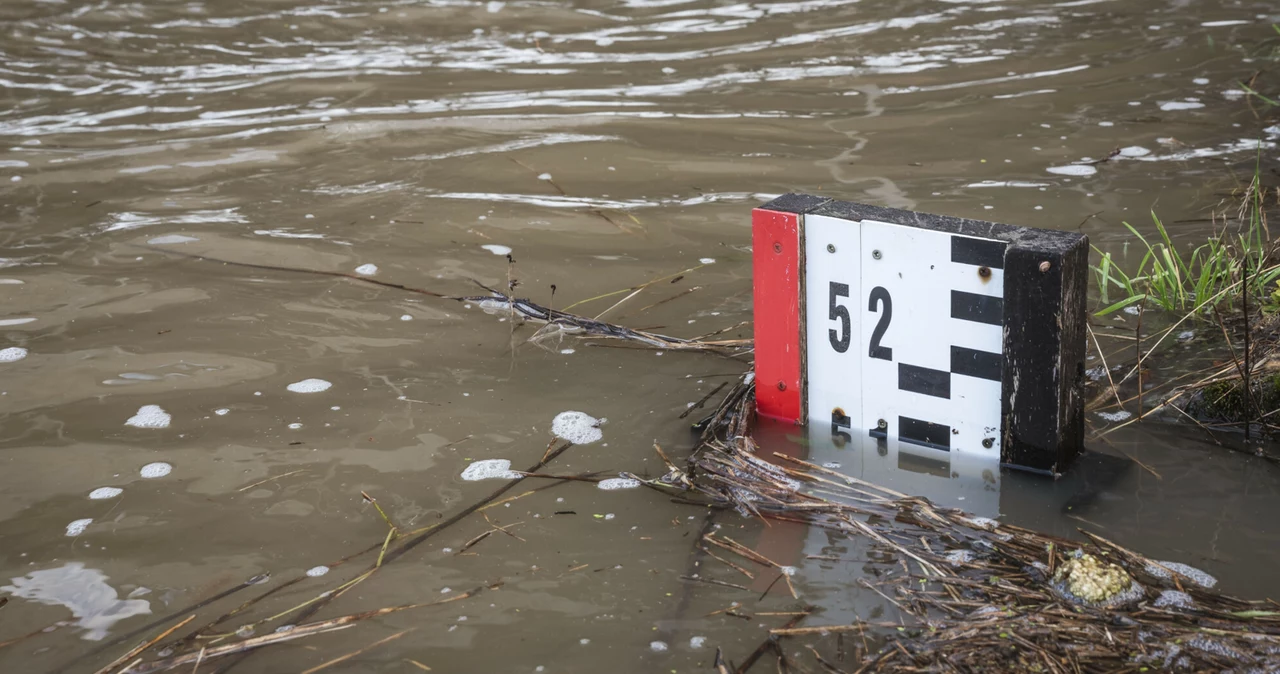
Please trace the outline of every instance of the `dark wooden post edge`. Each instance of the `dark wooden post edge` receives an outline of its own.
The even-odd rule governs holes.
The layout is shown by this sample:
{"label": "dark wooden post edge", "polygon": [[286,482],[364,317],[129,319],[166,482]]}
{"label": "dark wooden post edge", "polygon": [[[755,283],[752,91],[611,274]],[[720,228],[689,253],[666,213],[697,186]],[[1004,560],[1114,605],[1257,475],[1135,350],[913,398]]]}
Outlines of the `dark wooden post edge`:
{"label": "dark wooden post edge", "polygon": [[1083,392],[1087,321],[1088,238],[1083,235],[1046,230],[1020,229],[1007,246],[1005,259],[1004,350],[1001,461],[1007,466],[1055,475],[1060,474],[1082,450],[1084,431]]}

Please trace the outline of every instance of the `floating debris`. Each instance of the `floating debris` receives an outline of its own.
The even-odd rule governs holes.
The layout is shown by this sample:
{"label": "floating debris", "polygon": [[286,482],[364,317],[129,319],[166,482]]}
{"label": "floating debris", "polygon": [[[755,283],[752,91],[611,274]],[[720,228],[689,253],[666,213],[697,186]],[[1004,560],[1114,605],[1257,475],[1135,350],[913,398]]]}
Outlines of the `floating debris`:
{"label": "floating debris", "polygon": [[93,518],[76,519],[69,523],[66,527],[65,535],[69,537],[76,537],[81,535],[93,521]]}
{"label": "floating debris", "polygon": [[553,419],[551,431],[555,436],[578,445],[584,445],[593,443],[602,439],[603,435],[599,426],[607,421],[607,419],[597,419],[582,412],[574,411],[567,411],[559,414]]}
{"label": "floating debris", "polygon": [[1118,565],[1100,560],[1093,555],[1081,552],[1060,566],[1054,576],[1054,589],[1064,594],[1070,599],[1094,605],[1112,605],[1140,597],[1142,592],[1134,579],[1122,568]]}
{"label": "floating debris", "polygon": [[124,423],[128,426],[149,429],[161,429],[166,428],[170,425],[171,417],[167,412],[157,405],[145,405],[139,409],[137,413]]}
{"label": "floating debris", "polygon": [[122,489],[114,487],[100,487],[90,492],[88,498],[92,500],[103,500],[113,498],[120,495],[122,493]]}
{"label": "floating debris", "polygon": [[473,462],[461,474],[462,479],[468,481],[475,481],[487,479],[519,479],[522,475],[510,470],[511,461],[506,459],[490,459]]}
{"label": "floating debris", "polygon": [[331,382],[322,379],[314,378],[311,378],[290,384],[286,387],[289,391],[297,393],[313,393],[326,391],[332,386]]}
{"label": "floating debris", "polygon": [[140,475],[142,478],[153,479],[163,477],[169,475],[172,470],[172,466],[164,462],[154,462],[143,466],[140,470]]}

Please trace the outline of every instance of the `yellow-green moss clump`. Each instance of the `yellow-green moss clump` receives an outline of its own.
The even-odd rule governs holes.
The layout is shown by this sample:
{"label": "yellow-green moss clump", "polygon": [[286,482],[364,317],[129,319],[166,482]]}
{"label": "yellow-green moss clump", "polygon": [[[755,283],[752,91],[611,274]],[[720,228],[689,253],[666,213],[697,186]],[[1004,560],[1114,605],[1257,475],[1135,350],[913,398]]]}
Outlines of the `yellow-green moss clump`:
{"label": "yellow-green moss clump", "polygon": [[1112,563],[1104,562],[1089,554],[1081,554],[1080,556],[1069,560],[1058,569],[1054,576],[1054,580],[1062,583],[1071,594],[1087,602],[1098,604],[1106,602],[1120,593],[1129,589],[1133,582],[1131,576],[1122,568]]}

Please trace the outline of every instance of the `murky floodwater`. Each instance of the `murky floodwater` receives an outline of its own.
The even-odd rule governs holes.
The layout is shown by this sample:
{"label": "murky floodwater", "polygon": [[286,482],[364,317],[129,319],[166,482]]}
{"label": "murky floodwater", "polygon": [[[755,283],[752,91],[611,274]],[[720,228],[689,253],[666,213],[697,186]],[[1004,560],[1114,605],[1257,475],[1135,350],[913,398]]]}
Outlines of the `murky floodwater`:
{"label": "murky floodwater", "polygon": [[[360,274],[443,293],[473,294],[514,277],[525,295],[559,307],[681,271],[610,311],[610,319],[688,337],[750,320],[749,208],[785,190],[1019,224],[1081,230],[1112,251],[1154,205],[1177,235],[1203,236],[1206,211],[1280,132],[1251,108],[1236,82],[1264,68],[1259,48],[1279,18],[1270,2],[843,0],[739,4],[703,0],[298,2],[7,1],[0,7],[0,467],[0,642],[55,624],[57,628],[0,649],[3,671],[47,671],[113,637],[267,572],[275,585],[381,541],[386,525],[360,494],[367,491],[405,529],[444,519],[503,484],[459,478],[474,461],[505,458],[521,469],[543,456],[553,416],[570,409],[608,418],[601,441],[569,450],[551,471],[661,474],[653,439],[682,457],[691,442],[681,412],[745,365],[717,357],[522,341],[531,333],[479,308],[345,279],[224,265],[190,256]],[[814,603],[831,619],[883,606],[851,582],[855,569],[804,555],[858,557],[861,544],[678,505],[647,489],[606,491],[570,481],[484,511],[494,525],[518,525],[459,551],[490,526],[475,515],[432,539],[328,606],[322,616],[434,599],[503,581],[502,589],[265,650],[236,665],[238,672],[300,671],[408,628],[413,631],[327,671],[560,672],[706,670],[717,645],[740,661],[784,615],[760,615]],[[1276,593],[1280,470],[1148,423],[1112,434],[1063,482],[969,472],[952,481],[927,458],[847,454],[847,470],[925,492],[938,500],[1066,535],[1085,526],[1154,557],[1189,562],[1219,576],[1227,590],[1257,597]],[[697,569],[696,534],[715,525],[796,565],[798,600],[759,577],[752,592],[679,580]],[[253,618],[285,610],[360,573],[368,556],[281,590]],[[205,621],[262,591],[251,587],[201,612]],[[72,669],[91,672],[132,645],[134,639]],[[575,309],[598,314],[622,295]],[[810,451],[779,431],[779,447]]]}

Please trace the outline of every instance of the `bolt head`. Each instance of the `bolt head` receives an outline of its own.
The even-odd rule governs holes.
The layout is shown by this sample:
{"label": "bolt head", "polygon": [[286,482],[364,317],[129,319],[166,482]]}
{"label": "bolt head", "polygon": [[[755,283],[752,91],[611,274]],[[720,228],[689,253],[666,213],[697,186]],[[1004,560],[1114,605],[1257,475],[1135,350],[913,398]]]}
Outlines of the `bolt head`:
{"label": "bolt head", "polygon": [[879,419],[877,422],[877,427],[882,430],[887,429],[887,421],[883,419]]}
{"label": "bolt head", "polygon": [[1050,269],[1052,264],[1048,261],[1042,261],[1039,265],[1039,271],[1042,273],[1047,273]]}
{"label": "bolt head", "polygon": [[778,381],[776,386],[779,391],[785,391],[787,387],[784,381]]}
{"label": "bolt head", "polygon": [[834,253],[836,252],[836,248],[834,244],[829,244],[825,247],[829,253]]}
{"label": "bolt head", "polygon": [[989,449],[993,447],[994,443],[994,438],[985,438],[982,442],[983,447]]}
{"label": "bolt head", "polygon": [[777,253],[781,253],[783,249],[782,244],[779,242],[775,242],[773,245],[774,252]]}

